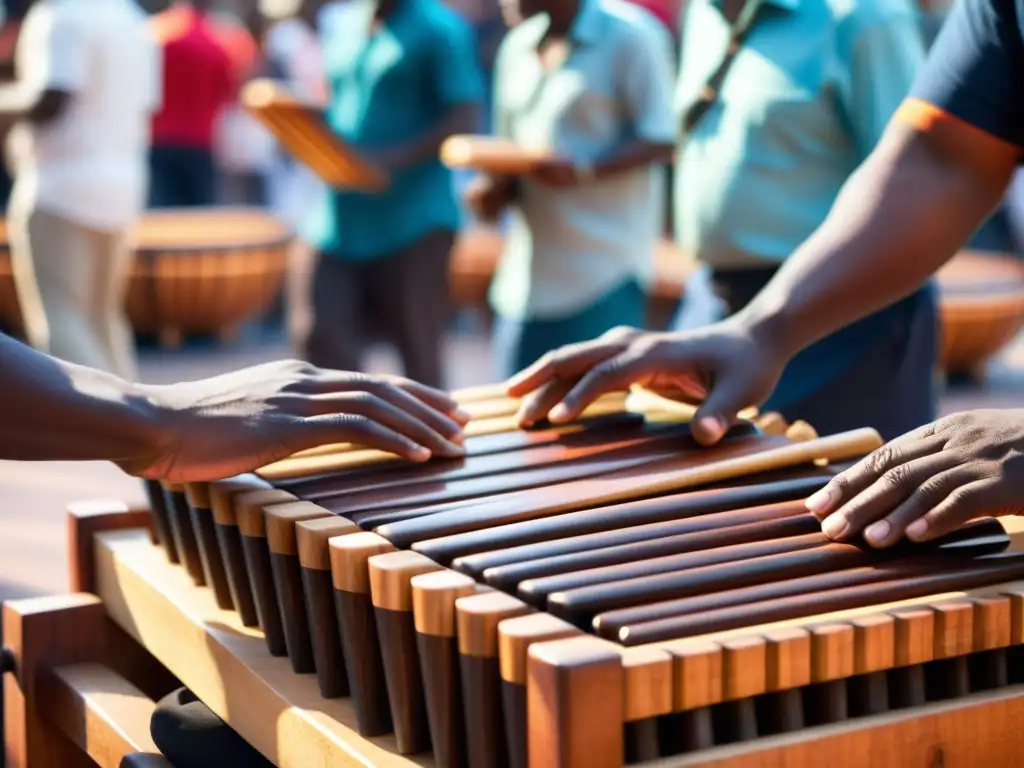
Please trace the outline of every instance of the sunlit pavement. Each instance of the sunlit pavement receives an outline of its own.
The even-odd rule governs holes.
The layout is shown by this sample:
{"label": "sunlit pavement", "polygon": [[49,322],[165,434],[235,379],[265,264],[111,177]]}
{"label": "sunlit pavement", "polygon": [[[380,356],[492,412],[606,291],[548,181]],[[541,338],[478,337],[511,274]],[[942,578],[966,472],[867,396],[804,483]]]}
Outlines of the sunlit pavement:
{"label": "sunlit pavement", "polygon": [[[67,578],[65,506],[75,499],[106,497],[142,502],[140,484],[108,463],[75,463],[20,464],[0,461],[0,524],[4,533],[0,541],[0,600],[66,590]],[[230,347],[191,348],[172,352],[142,351],[141,367],[143,380],[155,383],[170,383],[203,377],[243,366],[290,356],[287,344],[279,340],[249,337]],[[978,407],[1024,407],[1024,334],[991,365],[984,386],[946,393],[943,400],[943,413]],[[448,386],[455,388],[492,381],[488,338],[478,331],[454,334],[447,347]],[[376,371],[397,371],[397,360],[385,349],[371,354],[370,367]]]}

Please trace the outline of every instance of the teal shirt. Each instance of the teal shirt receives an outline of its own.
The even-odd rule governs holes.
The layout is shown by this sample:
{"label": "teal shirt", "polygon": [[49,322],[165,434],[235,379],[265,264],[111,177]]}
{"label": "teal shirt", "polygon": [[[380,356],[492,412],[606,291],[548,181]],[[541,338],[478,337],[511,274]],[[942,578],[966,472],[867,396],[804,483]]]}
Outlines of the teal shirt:
{"label": "teal shirt", "polygon": [[[450,109],[460,105],[483,102],[483,81],[471,28],[453,11],[437,0],[399,0],[398,7],[374,33],[370,33],[375,4],[367,0],[350,0],[332,13],[322,35],[329,94],[327,118],[332,129],[354,148],[386,148],[413,139],[434,128]],[[459,227],[459,212],[450,172],[436,157],[393,174],[388,189],[376,195],[347,190],[328,190],[307,222],[304,233],[313,246],[331,256],[356,261],[374,260],[396,253],[433,230]]]}
{"label": "teal shirt", "polygon": [[[769,266],[783,262],[825,219],[845,181],[875,146],[889,120],[910,89],[924,53],[917,14],[911,0],[764,0],[758,19],[726,78],[719,99],[687,140],[677,162],[674,210],[679,246],[713,268],[727,270]],[[781,408],[812,393],[850,368],[884,330],[922,301],[933,300],[927,290],[898,305],[851,326],[804,351],[791,363],[768,406]],[[716,0],[691,0],[683,19],[680,70],[674,102],[680,115],[696,98],[702,86],[721,61],[728,42],[729,27]]]}

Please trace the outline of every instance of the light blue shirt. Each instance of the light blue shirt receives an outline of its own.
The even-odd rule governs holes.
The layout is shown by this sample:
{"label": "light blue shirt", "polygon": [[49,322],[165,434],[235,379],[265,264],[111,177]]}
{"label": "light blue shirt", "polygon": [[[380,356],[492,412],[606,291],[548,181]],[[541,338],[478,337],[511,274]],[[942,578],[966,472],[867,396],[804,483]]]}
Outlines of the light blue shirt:
{"label": "light blue shirt", "polygon": [[[763,266],[784,261],[824,220],[844,182],[874,147],[889,120],[909,90],[924,54],[916,12],[910,0],[765,0],[760,15],[727,76],[720,97],[689,138],[677,166],[675,198],[675,228],[682,249],[715,268]],[[691,0],[683,22],[680,71],[674,103],[681,116],[722,60],[730,29],[716,1]]]}
{"label": "light blue shirt", "polygon": [[[912,0],[765,0],[758,19],[726,77],[718,100],[692,133],[677,161],[674,209],[677,238],[682,248],[713,268],[725,270],[772,266],[786,260],[825,220],[843,184],[874,147],[892,116],[910,89],[925,52]],[[893,324],[902,322],[924,301],[935,301],[930,288],[848,327],[806,349],[790,363],[765,409],[782,409],[806,397],[851,368]],[[674,104],[681,116],[722,61],[730,30],[716,0],[691,0],[683,20],[680,71]]]}
{"label": "light blue shirt", "polygon": [[[675,121],[671,106],[673,72],[670,36],[652,15],[622,0],[584,0],[570,33],[571,48],[562,66],[545,71],[536,51],[550,24],[546,13],[533,16],[512,29],[503,40],[495,67],[494,132],[523,146],[548,150],[575,161],[592,162],[634,139],[671,144],[675,137]],[[515,321],[564,318],[580,312],[633,279],[642,284],[649,278],[663,218],[663,171],[659,168],[645,166],[559,191],[523,178],[520,197],[510,213],[506,242],[489,298],[498,315]]]}
{"label": "light blue shirt", "polygon": [[[371,0],[351,0],[332,8],[324,26],[323,41],[326,75],[329,89],[328,122],[333,130],[355,149],[387,147],[413,139],[434,128],[450,109],[461,104],[483,102],[483,82],[471,28],[452,10],[438,0],[401,0],[377,31],[370,31],[375,6]],[[436,229],[456,229],[460,220],[450,171],[436,157],[393,174],[388,189],[376,195],[348,190],[329,190],[308,219],[305,234],[315,247],[331,256],[360,262],[392,255]]]}

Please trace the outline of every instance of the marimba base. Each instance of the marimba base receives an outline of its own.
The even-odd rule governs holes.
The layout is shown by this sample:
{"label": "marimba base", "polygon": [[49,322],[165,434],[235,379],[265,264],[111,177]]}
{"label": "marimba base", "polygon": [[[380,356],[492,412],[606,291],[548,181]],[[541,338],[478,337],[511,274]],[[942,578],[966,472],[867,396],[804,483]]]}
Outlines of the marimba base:
{"label": "marimba base", "polygon": [[[358,736],[353,708],[347,700],[321,698],[314,675],[294,675],[287,659],[270,655],[260,631],[242,625],[236,613],[219,610],[209,589],[198,588],[181,568],[170,565],[144,529],[134,528],[96,533],[89,565],[80,562],[74,582],[99,596],[80,594],[5,603],[4,634],[16,663],[16,673],[5,678],[5,748],[10,768],[76,768],[80,765],[120,766],[149,764],[148,718],[155,700],[176,685],[185,685],[261,752],[281,767],[300,768],[316,764],[343,765],[367,764],[387,768],[434,765],[430,755],[399,756],[393,735],[368,740]],[[871,768],[1009,766],[1024,760],[1024,686],[1016,685],[968,696],[665,759],[657,763],[660,767],[754,768],[762,766],[819,766],[825,758],[830,768]],[[553,759],[545,764],[558,765],[559,744],[549,743]],[[138,518],[125,514],[125,522],[137,526]],[[116,528],[110,521],[95,528]]]}

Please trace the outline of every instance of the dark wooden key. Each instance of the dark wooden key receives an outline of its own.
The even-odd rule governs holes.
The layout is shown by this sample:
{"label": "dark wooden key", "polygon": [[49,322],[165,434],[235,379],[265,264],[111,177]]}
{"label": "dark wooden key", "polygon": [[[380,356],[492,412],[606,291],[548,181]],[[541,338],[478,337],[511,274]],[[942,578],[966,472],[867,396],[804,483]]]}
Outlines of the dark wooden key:
{"label": "dark wooden key", "polygon": [[169,560],[172,564],[179,564],[179,559],[176,543],[171,531],[169,516],[162,486],[158,480],[144,480],[143,485],[149,503],[158,542],[162,547]]}
{"label": "dark wooden key", "polygon": [[211,588],[219,608],[223,610],[232,610],[234,605],[218,543],[208,483],[185,483],[185,495],[196,539],[205,581]]}
{"label": "dark wooden key", "polygon": [[623,536],[646,525],[662,523],[673,526],[666,534],[689,533],[716,527],[705,520],[713,513],[729,514],[728,523],[737,525],[763,520],[764,513],[752,507],[802,499],[824,486],[830,477],[822,475],[818,477],[776,481],[762,485],[747,485],[717,489],[697,490],[654,498],[601,506],[551,517],[509,524],[415,543],[414,548],[439,562],[452,563],[454,567],[478,578],[488,569],[536,558],[569,554],[591,549],[594,541],[609,530]]}
{"label": "dark wooden key", "polygon": [[349,688],[335,603],[331,567],[329,540],[335,537],[359,533],[358,527],[343,518],[331,516],[299,521],[295,525],[303,590],[305,595],[312,648],[319,689],[324,699],[349,695]]}
{"label": "dark wooden key", "polygon": [[362,532],[333,539],[329,541],[334,596],[344,660],[359,733],[365,737],[378,736],[392,731],[392,722],[381,652],[371,595],[368,561],[372,556],[394,551],[394,547],[381,537],[369,532]]}
{"label": "dark wooden key", "polygon": [[[656,524],[586,536],[595,548],[589,551],[579,551],[564,555],[534,559],[487,569],[482,576],[490,586],[514,592],[518,584],[529,579],[536,579],[667,556],[750,543],[766,542],[771,540],[820,532],[820,524],[814,517],[804,513],[803,501],[786,504],[763,507],[764,520],[740,525],[729,525],[734,515],[728,512],[703,516],[698,519]],[[696,532],[672,532],[704,527],[710,527]]]}
{"label": "dark wooden key", "polygon": [[218,546],[234,608],[245,626],[258,626],[258,618],[244,557],[241,536],[235,511],[234,498],[248,492],[270,489],[270,485],[255,475],[249,474],[210,483],[209,489]]}

